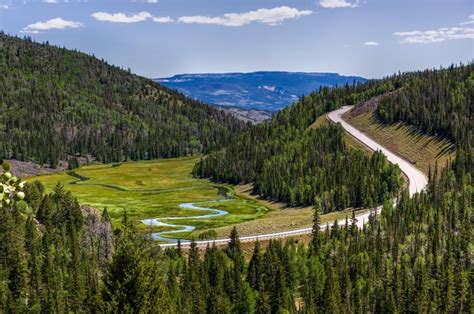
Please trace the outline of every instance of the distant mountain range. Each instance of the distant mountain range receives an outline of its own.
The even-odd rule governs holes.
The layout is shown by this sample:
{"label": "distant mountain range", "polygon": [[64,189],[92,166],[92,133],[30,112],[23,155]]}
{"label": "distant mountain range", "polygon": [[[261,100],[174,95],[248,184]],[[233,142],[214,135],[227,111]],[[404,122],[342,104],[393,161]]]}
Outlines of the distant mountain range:
{"label": "distant mountain range", "polygon": [[354,76],[345,76],[334,73],[318,73],[262,71],[261,72],[241,73],[203,74],[182,74],[167,78],[158,78],[153,80],[165,86],[179,91],[188,96],[199,100],[203,102],[220,106],[233,107],[246,110],[253,109],[264,111],[275,112],[295,102],[301,96],[316,90],[321,86],[333,86],[356,82],[366,82],[365,78]]}

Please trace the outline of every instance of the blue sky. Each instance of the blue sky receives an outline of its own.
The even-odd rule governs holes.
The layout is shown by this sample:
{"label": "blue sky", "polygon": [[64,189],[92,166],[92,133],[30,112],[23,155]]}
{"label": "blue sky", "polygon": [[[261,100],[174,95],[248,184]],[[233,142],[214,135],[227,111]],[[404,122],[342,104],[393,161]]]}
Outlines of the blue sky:
{"label": "blue sky", "polygon": [[225,72],[244,72],[260,70],[272,70],[318,72],[333,72],[376,78],[400,71],[438,67],[460,62],[468,62],[474,59],[474,0],[241,0],[30,0],[0,0],[0,28],[7,33],[22,36],[27,35],[37,40],[83,51],[148,77],[162,77],[182,73]]}

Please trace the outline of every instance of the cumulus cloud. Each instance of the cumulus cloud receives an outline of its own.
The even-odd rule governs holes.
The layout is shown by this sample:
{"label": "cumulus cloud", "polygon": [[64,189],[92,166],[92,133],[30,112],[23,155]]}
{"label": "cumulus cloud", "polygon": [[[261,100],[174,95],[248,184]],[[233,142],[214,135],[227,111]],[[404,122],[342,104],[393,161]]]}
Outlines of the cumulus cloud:
{"label": "cumulus cloud", "polygon": [[128,15],[124,13],[114,13],[98,12],[94,12],[94,13],[90,15],[97,20],[100,21],[110,22],[117,23],[132,23],[141,22],[147,20],[148,18],[152,18],[152,16],[149,12],[143,11],[141,12],[135,14],[129,15]]}
{"label": "cumulus cloud", "polygon": [[474,39],[474,28],[468,27],[452,27],[450,28],[439,28],[435,30],[422,31],[414,30],[416,31],[400,32],[395,32],[394,35],[401,38],[401,43],[418,44],[425,44],[457,39]]}
{"label": "cumulus cloud", "polygon": [[354,2],[343,0],[320,0],[319,3],[320,6],[324,8],[350,8],[357,7],[358,5],[358,1]]}
{"label": "cumulus cloud", "polygon": [[215,16],[215,17],[196,15],[198,16],[183,16],[178,19],[178,22],[190,24],[194,23],[199,24],[212,24],[233,27],[237,27],[256,22],[271,25],[277,25],[287,19],[294,19],[312,14],[312,11],[308,10],[299,10],[295,8],[291,8],[286,6],[282,6],[269,9],[263,8],[258,10],[241,13],[228,13],[221,16]]}
{"label": "cumulus cloud", "polygon": [[64,20],[61,18],[54,18],[44,22],[39,22],[31,24],[28,25],[21,30],[21,32],[26,33],[38,33],[41,31],[53,29],[77,28],[85,26],[84,25],[84,24],[79,22]]}
{"label": "cumulus cloud", "polygon": [[380,44],[380,43],[373,41],[368,41],[364,43],[364,45],[369,46],[379,46]]}
{"label": "cumulus cloud", "polygon": [[463,22],[459,24],[461,25],[465,25],[474,24],[474,14],[472,15],[471,15],[468,17],[469,21]]}

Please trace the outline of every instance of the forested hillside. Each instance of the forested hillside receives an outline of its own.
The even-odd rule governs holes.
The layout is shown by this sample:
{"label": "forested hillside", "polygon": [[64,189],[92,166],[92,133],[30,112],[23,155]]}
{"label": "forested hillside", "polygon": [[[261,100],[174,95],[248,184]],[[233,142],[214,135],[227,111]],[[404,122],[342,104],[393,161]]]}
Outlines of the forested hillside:
{"label": "forested hillside", "polygon": [[152,81],[132,74],[86,54],[14,37],[0,33],[0,158],[11,158],[56,166],[59,161],[75,155],[90,155],[102,162],[119,161],[125,159],[145,159],[182,156],[199,152],[206,153],[229,141],[244,128],[242,123],[218,110],[189,99],[178,93],[160,86]]}
{"label": "forested hillside", "polygon": [[195,167],[194,174],[200,177],[207,177],[217,181],[236,183],[254,183],[254,192],[270,199],[286,202],[292,205],[309,205],[317,203],[324,203],[324,212],[343,209],[349,206],[372,206],[394,195],[400,186],[400,173],[397,167],[387,163],[383,155],[377,153],[370,157],[361,152],[347,147],[343,139],[343,130],[338,126],[325,126],[314,129],[307,129],[318,117],[343,105],[355,104],[398,87],[398,77],[379,82],[371,82],[361,85],[350,85],[334,89],[324,88],[303,98],[296,104],[280,112],[269,122],[258,125],[242,134],[228,146],[203,158]]}
{"label": "forested hillside", "polygon": [[456,146],[459,155],[458,162],[467,162],[466,166],[470,173],[474,171],[473,157],[474,129],[474,62],[467,65],[453,66],[447,69],[437,70],[429,70],[412,73],[406,77],[403,87],[390,95],[381,99],[376,111],[377,118],[384,123],[391,123],[402,122],[412,126],[423,133],[437,136],[451,140]]}
{"label": "forested hillside", "polygon": [[447,69],[398,74],[379,81],[372,81],[365,84],[332,89],[323,88],[319,91],[303,98],[295,105],[279,112],[270,122],[259,125],[243,133],[232,143],[224,148],[205,157],[196,166],[194,172],[196,176],[232,183],[254,183],[254,192],[271,199],[285,202],[291,205],[329,204],[326,208],[339,209],[344,206],[370,206],[381,201],[399,188],[396,170],[376,154],[371,159],[345,146],[342,140],[342,129],[333,126],[307,130],[317,117],[340,106],[357,104],[376,96],[381,96],[377,113],[382,122],[389,123],[400,121],[414,125],[421,132],[445,137],[455,142],[460,153],[460,161],[470,162],[472,152],[473,130],[474,83],[473,64],[454,66]]}
{"label": "forested hillside", "polygon": [[456,143],[473,141],[474,117],[474,63],[463,66],[452,66],[448,69],[436,70],[428,70],[411,73],[405,78],[404,87],[386,97],[381,98],[376,113],[378,118],[385,123],[404,122],[413,126],[424,133],[445,137]]}
{"label": "forested hillside", "polygon": [[[250,261],[246,263],[236,230],[231,235],[232,240],[224,250],[209,245],[203,257],[194,244],[187,253],[179,248],[161,250],[155,242],[140,235],[124,215],[123,228],[116,231],[112,241],[108,232],[89,232],[92,221],[104,221],[103,229],[107,230],[108,214],[82,219],[77,203],[58,186],[52,195],[42,196],[41,186],[36,183],[26,189],[26,202],[17,202],[1,208],[0,277],[0,309],[4,312],[98,312],[221,313],[332,313],[349,312],[372,313],[471,313],[473,309],[473,244],[472,175],[456,163],[436,178],[432,175],[427,192],[410,199],[404,192],[394,208],[391,201],[386,202],[381,215],[373,218],[363,230],[359,230],[352,219],[344,226],[333,225],[324,232],[319,231],[320,206],[315,208],[313,235],[309,246],[293,241],[271,241],[265,249],[257,241]],[[115,243],[115,247],[107,246],[102,243]]]}

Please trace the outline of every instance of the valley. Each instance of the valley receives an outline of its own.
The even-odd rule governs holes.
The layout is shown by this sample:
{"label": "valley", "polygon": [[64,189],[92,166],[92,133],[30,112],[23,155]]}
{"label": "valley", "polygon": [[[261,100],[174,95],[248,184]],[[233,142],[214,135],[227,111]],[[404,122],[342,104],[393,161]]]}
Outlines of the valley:
{"label": "valley", "polygon": [[[13,35],[0,31],[0,313],[262,313],[269,314],[324,313],[474,313],[474,185],[474,62],[445,65],[446,60],[466,60],[464,46],[452,44],[463,36],[472,39],[471,21],[453,19],[455,14],[465,14],[467,6],[397,4],[397,9],[353,0],[321,0],[316,3],[294,3],[277,7],[256,7],[255,1],[236,6],[213,1],[186,6],[165,1],[128,1],[116,7],[99,1],[45,1],[0,3],[0,14],[15,29],[19,20],[26,24]],[[458,21],[457,27],[423,31],[418,14],[440,6],[447,21]],[[360,73],[373,79],[329,73],[266,71],[242,73],[225,71],[254,71],[262,68]],[[376,33],[358,26],[362,19],[384,18]],[[151,75],[199,72],[152,80]],[[54,9],[59,17],[44,20]],[[445,66],[433,69],[436,60]]]}
{"label": "valley", "polygon": [[[251,194],[252,189],[248,187],[214,183],[207,180],[192,178],[191,173],[193,166],[201,157],[194,157],[84,166],[73,171],[66,171],[29,178],[29,181],[40,180],[45,186],[47,191],[52,191],[57,184],[61,184],[75,195],[81,203],[100,209],[107,208],[115,228],[120,225],[123,212],[126,208],[128,217],[137,223],[139,229],[151,234],[154,239],[161,243],[171,242],[171,246],[176,244],[177,237],[183,240],[198,238],[212,230],[214,236],[210,239],[197,241],[198,245],[216,244],[221,245],[229,242],[227,237],[232,226],[237,226],[241,232],[243,242],[279,238],[293,237],[313,232],[310,219],[313,211],[312,207],[300,207],[292,208],[284,204],[266,201]],[[422,175],[416,167],[398,157],[345,122],[342,118],[348,115],[353,107],[347,106],[322,116],[311,127],[318,127],[330,121],[334,123],[341,123],[348,135],[347,139],[350,144],[352,138],[372,151],[381,150],[386,154],[391,162],[400,166],[408,179],[410,194],[423,190],[426,185],[426,177]],[[321,215],[322,228],[336,221],[342,226],[351,215],[353,209],[347,209],[342,211]],[[361,228],[367,222],[370,213],[369,209],[356,210],[357,227]],[[188,241],[183,241],[182,245],[189,245]]]}

